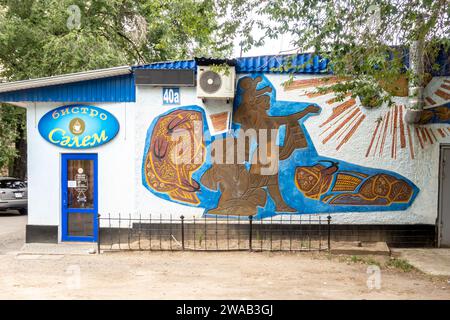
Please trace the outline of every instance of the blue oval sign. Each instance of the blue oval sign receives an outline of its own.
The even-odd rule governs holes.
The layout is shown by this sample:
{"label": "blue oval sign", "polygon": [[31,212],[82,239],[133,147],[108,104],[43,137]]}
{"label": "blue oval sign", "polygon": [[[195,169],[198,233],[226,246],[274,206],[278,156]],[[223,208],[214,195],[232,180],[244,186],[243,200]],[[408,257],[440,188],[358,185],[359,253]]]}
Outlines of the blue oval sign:
{"label": "blue oval sign", "polygon": [[78,149],[94,148],[110,141],[116,136],[119,130],[119,123],[115,117],[109,112],[98,107],[82,105],[71,105],[69,106],[63,106],[48,112],[40,119],[38,127],[39,131],[43,138],[52,144],[65,148]]}

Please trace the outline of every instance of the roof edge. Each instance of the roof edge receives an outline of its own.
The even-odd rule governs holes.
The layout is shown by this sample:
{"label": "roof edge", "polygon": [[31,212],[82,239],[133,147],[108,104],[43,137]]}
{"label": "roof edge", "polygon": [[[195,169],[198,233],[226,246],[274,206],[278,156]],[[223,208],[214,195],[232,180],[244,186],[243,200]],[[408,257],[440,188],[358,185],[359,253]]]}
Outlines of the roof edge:
{"label": "roof edge", "polygon": [[120,66],[118,67],[108,68],[89,71],[73,73],[55,76],[34,79],[10,82],[0,83],[0,93],[15,91],[20,90],[44,87],[55,85],[71,83],[76,82],[124,75],[132,73],[130,66]]}

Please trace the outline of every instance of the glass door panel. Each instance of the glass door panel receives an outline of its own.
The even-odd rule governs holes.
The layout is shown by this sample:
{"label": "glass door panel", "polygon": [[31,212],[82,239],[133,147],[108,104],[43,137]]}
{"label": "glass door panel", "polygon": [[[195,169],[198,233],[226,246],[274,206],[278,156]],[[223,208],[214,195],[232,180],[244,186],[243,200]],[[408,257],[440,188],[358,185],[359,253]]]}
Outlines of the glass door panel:
{"label": "glass door panel", "polygon": [[67,198],[68,208],[83,208],[94,209],[94,160],[67,160],[67,189],[68,187]]}
{"label": "glass door panel", "polygon": [[97,225],[98,227],[97,171],[97,154],[62,154],[62,241],[97,241],[98,234]]}

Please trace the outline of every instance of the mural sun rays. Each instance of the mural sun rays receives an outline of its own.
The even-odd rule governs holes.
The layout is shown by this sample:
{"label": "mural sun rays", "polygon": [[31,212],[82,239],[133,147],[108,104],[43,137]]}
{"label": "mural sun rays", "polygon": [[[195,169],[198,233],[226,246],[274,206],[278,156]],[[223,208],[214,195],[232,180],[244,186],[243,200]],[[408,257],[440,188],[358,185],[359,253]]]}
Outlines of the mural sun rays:
{"label": "mural sun rays", "polygon": [[[361,166],[344,161],[319,155],[304,124],[309,118],[320,114],[322,108],[315,103],[276,100],[276,89],[263,74],[255,74],[239,79],[234,106],[233,128],[240,130],[211,137],[204,110],[199,106],[190,106],[173,109],[155,119],[148,130],[143,161],[142,181],[149,191],[161,198],[186,205],[204,208],[207,216],[247,216],[266,217],[286,213],[322,213],[335,212],[404,210],[412,204],[419,190],[410,180],[394,172]],[[322,130],[320,143],[335,141],[337,150],[351,139],[366,117],[354,100],[349,95],[344,102],[337,103],[331,115],[320,124]],[[188,153],[192,163],[176,164],[167,155],[177,145],[177,140],[173,138],[174,130],[169,130],[171,126],[184,128],[193,145],[199,143],[203,148],[192,147],[188,150],[206,151],[205,157],[193,151]],[[259,135],[254,139],[249,139],[242,150],[244,154],[241,158],[235,153],[232,161],[218,161],[216,152],[225,145],[230,149],[225,152],[238,150],[238,140],[249,130],[264,132],[271,129],[277,129],[277,138],[267,135],[263,141]],[[400,143],[399,148],[406,147],[407,128],[399,122],[403,109],[400,105],[386,117],[397,119],[395,124],[378,123],[371,144],[380,139],[386,139],[384,131],[389,127],[395,136],[404,136]],[[271,161],[252,160],[262,153]],[[296,83],[296,87],[318,85],[314,83]],[[276,162],[276,170],[266,170],[272,163]],[[277,144],[276,153],[268,146]],[[327,104],[335,104],[336,100],[328,99]],[[193,130],[195,126],[202,130]]]}

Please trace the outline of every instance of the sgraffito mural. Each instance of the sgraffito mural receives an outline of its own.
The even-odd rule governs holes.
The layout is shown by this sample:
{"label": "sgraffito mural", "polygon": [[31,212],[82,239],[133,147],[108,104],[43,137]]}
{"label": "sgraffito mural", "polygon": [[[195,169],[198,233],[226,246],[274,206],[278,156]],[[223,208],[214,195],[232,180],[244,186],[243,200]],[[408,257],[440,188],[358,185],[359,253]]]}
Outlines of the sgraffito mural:
{"label": "sgraffito mural", "polygon": [[[143,158],[142,179],[144,186],[151,192],[161,198],[185,205],[204,208],[207,216],[253,216],[260,218],[286,213],[298,214],[366,211],[387,211],[404,210],[412,204],[419,190],[411,181],[395,172],[365,167],[344,161],[319,155],[304,125],[308,118],[320,114],[322,108],[315,103],[307,102],[277,101],[276,89],[263,74],[244,76],[239,80],[234,104],[233,127],[236,131],[211,137],[203,109],[198,106],[186,106],[171,110],[154,119],[148,130]],[[261,135],[244,137],[248,131],[262,132],[277,129],[277,135],[268,134],[263,140]],[[243,156],[238,153],[240,141],[244,141]],[[170,155],[178,155],[188,161],[180,162]],[[354,125],[362,115],[355,115]],[[187,139],[177,136],[182,131]]]}
{"label": "sgraffito mural", "polygon": [[[196,171],[202,164],[204,160],[203,121],[202,113],[194,110],[176,110],[164,116],[159,118],[153,127],[149,150],[144,162],[146,183],[148,187],[156,192],[167,194],[170,199],[192,204],[199,204],[199,200],[196,192],[200,187],[197,181],[192,178],[192,173]],[[189,150],[190,154],[189,161],[180,162],[176,155],[183,152],[184,149]],[[187,138],[184,142],[172,138],[180,133],[186,134]]]}
{"label": "sgraffito mural", "polygon": [[[343,101],[338,101],[333,90],[327,90],[319,93],[316,89],[345,80],[330,76],[308,79],[295,80],[284,88],[285,92],[294,90],[299,93],[299,98],[304,98],[316,100],[321,98],[324,107],[331,107],[331,114],[320,123],[320,142],[338,151],[354,137],[360,134],[365,134],[361,128],[369,126],[373,128],[371,134],[365,154],[365,158],[388,158],[396,160],[403,153],[411,159],[414,160],[419,152],[434,144],[446,139],[450,136],[450,127],[445,125],[450,123],[450,79],[443,77],[433,78],[425,88],[425,106],[419,125],[410,125],[404,121],[404,116],[407,110],[407,99],[400,99],[407,96],[407,82],[400,84],[404,91],[398,98],[398,102],[389,108],[382,108],[376,111],[380,115],[377,120],[369,123],[364,108],[358,100],[349,93],[345,96]],[[429,126],[433,124],[440,124],[440,126]]]}
{"label": "sgraffito mural", "polygon": [[409,158],[414,160],[419,151],[424,149],[445,139],[450,136],[450,118],[450,80],[443,78],[438,78],[432,80],[425,89],[426,93],[425,98],[425,106],[418,125],[411,125],[405,122],[403,116],[406,111],[406,107],[402,104],[397,104],[393,107],[383,112],[373,128],[371,140],[366,152],[366,157],[383,157],[388,144],[390,144],[390,149],[388,153],[391,159],[397,159],[397,155],[402,151],[408,150]]}
{"label": "sgraffito mural", "polygon": [[[420,123],[420,124],[441,123],[449,124],[450,122],[450,103],[445,103],[447,104],[435,107],[431,107],[424,110],[421,116]],[[449,95],[449,99],[450,101],[450,97]]]}
{"label": "sgraffito mural", "polygon": [[[411,198],[413,194],[413,188],[408,183],[401,179],[398,179],[388,174],[376,174],[371,176],[358,172],[338,172],[338,167],[336,163],[330,161],[331,165],[327,168],[320,164],[306,167],[298,167],[296,170],[296,178],[297,186],[303,193],[306,197],[318,200],[333,205],[341,204],[350,205],[389,205],[393,203],[407,203]],[[331,194],[321,197],[330,190]]]}

